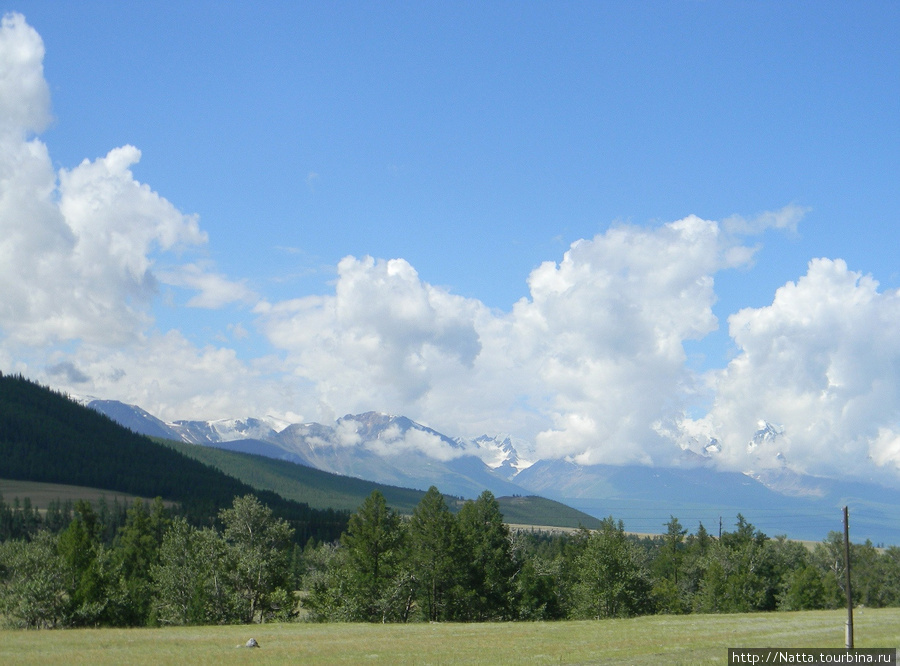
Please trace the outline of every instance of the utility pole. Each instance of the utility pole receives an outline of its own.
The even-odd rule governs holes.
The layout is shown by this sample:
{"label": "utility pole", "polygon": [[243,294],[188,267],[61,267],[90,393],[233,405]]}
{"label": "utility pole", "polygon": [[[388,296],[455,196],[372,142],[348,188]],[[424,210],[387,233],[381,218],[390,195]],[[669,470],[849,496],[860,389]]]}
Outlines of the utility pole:
{"label": "utility pole", "polygon": [[846,636],[845,647],[852,650],[854,646],[853,615],[853,610],[851,584],[851,570],[850,551],[848,506],[843,507],[844,533],[845,582],[846,586],[847,610]]}

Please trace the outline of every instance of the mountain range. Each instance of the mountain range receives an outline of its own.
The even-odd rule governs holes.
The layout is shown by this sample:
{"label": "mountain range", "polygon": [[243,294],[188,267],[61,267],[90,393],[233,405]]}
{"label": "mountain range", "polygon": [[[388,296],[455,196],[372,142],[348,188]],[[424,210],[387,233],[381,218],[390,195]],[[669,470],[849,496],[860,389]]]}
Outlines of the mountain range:
{"label": "mountain range", "polygon": [[[374,412],[344,416],[332,424],[290,423],[272,418],[257,418],[164,422],[141,408],[116,401],[80,397],[82,403],[140,434],[188,443],[265,456],[333,473],[386,484],[421,489],[434,485],[447,494],[470,499],[486,488],[499,496],[538,494],[564,503],[596,517],[612,516],[623,519],[629,531],[659,533],[673,514],[692,532],[701,521],[712,534],[723,522],[729,530],[738,512],[767,534],[818,541],[841,528],[841,506],[850,506],[853,541],[869,539],[875,543],[900,544],[900,491],[876,483],[852,482],[798,474],[785,468],[756,474],[718,471],[710,461],[719,443],[710,441],[688,456],[687,465],[672,468],[601,465],[584,466],[565,460],[533,460],[526,444],[504,435],[467,439],[448,436],[407,418]],[[763,422],[749,446],[779,437],[779,429]]]}

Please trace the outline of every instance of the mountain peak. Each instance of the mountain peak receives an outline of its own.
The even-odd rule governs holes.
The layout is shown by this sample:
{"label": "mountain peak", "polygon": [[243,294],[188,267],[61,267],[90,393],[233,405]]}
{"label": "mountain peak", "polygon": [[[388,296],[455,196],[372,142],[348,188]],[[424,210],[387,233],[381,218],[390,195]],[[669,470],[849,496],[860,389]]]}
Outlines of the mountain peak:
{"label": "mountain peak", "polygon": [[747,445],[747,451],[752,452],[763,446],[771,445],[780,437],[784,435],[784,427],[770,423],[762,419],[758,423],[758,428]]}

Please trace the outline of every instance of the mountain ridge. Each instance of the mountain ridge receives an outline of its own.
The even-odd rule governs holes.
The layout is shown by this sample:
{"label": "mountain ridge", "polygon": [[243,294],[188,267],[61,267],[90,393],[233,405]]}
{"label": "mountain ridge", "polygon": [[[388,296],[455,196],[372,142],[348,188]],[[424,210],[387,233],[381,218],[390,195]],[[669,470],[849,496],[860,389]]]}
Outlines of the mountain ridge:
{"label": "mountain ridge", "polygon": [[[367,412],[342,416],[332,425],[297,423],[275,430],[276,419],[224,419],[212,422],[180,421],[172,432],[183,434],[175,439],[271,457],[351,477],[424,490],[433,484],[448,494],[472,498],[486,488],[498,496],[536,494],[573,506],[599,518],[610,514],[613,508],[627,513],[632,506],[640,506],[654,518],[632,518],[633,531],[658,532],[670,513],[681,511],[685,516],[702,513],[705,521],[741,511],[772,532],[815,540],[839,526],[831,524],[831,513],[848,503],[856,505],[856,523],[864,537],[877,542],[900,543],[900,521],[896,516],[900,492],[879,484],[819,478],[792,472],[785,466],[751,474],[716,470],[711,463],[720,446],[715,441],[703,442],[685,467],[654,467],[602,465],[582,466],[566,460],[535,460],[520,454],[512,437],[483,435],[474,439],[453,438],[403,416]],[[777,426],[763,422],[748,447],[775,446],[781,433]],[[137,407],[131,422],[140,427],[172,427]],[[92,401],[91,407],[109,411],[110,401]],[[266,438],[252,440],[236,438],[251,431]],[[117,408],[121,415],[127,415],[127,406]]]}
{"label": "mountain ridge", "polygon": [[[216,518],[220,509],[229,508],[237,495],[254,494],[293,526],[298,543],[306,543],[308,539],[335,540],[345,528],[350,515],[373,490],[380,490],[396,509],[410,514],[425,494],[422,490],[383,486],[370,481],[340,477],[308,467],[272,459],[136,433],[95,408],[106,408],[120,418],[144,428],[159,430],[158,420],[139,408],[91,398],[94,409],[19,376],[0,375],[0,479],[39,484],[75,486],[98,492],[122,493],[147,498],[158,496],[179,506],[192,521],[207,524]],[[551,499],[532,497],[497,497],[506,520],[539,527],[596,527],[600,521]],[[460,497],[447,496],[448,506],[455,511],[463,505]],[[239,448],[242,441],[229,442]]]}

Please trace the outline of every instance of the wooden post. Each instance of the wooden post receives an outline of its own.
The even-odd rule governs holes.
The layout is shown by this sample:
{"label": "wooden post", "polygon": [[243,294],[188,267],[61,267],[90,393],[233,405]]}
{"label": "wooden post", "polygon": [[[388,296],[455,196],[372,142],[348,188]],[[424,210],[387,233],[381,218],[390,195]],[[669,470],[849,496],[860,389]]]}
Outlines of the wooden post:
{"label": "wooden post", "polygon": [[843,507],[844,527],[844,544],[845,576],[847,607],[846,640],[845,645],[848,650],[854,648],[853,613],[853,609],[851,583],[851,567],[850,554],[849,527],[848,506]]}

